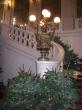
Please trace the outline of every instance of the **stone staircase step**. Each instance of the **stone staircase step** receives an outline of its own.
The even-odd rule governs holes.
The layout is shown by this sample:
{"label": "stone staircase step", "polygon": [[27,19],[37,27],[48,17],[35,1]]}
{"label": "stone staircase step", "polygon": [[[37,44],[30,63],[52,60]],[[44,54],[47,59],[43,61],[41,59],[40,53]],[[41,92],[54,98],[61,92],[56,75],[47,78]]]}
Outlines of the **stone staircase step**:
{"label": "stone staircase step", "polygon": [[78,109],[82,109],[82,105],[79,104]]}
{"label": "stone staircase step", "polygon": [[82,78],[78,78],[77,81],[82,83]]}
{"label": "stone staircase step", "polygon": [[82,73],[78,75],[76,81],[77,79],[77,84],[79,92],[80,97],[79,98],[77,102],[76,103],[78,104],[78,108],[75,110],[82,110]]}
{"label": "stone staircase step", "polygon": [[77,76],[79,77],[77,78],[82,78],[82,74],[81,74]]}
{"label": "stone staircase step", "polygon": [[78,105],[82,105],[82,101],[79,100],[77,103]]}
{"label": "stone staircase step", "polygon": [[75,109],[78,110],[82,110],[82,107],[77,108],[79,109]]}

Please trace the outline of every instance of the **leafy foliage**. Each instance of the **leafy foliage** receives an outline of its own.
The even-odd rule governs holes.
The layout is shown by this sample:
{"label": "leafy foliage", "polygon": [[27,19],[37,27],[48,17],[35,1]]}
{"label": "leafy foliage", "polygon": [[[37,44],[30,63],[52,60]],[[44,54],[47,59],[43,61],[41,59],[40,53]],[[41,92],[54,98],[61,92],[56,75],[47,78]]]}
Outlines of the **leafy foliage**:
{"label": "leafy foliage", "polygon": [[76,64],[79,58],[77,54],[75,53],[74,53],[73,49],[70,48],[70,46],[64,43],[63,42],[60,38],[61,37],[55,36],[53,40],[54,41],[58,43],[63,47],[65,51],[64,64],[64,69],[71,70],[69,69],[77,70]]}
{"label": "leafy foliage", "polygon": [[7,93],[6,100],[4,106],[4,110],[65,110],[70,107],[72,108],[76,108],[75,100],[76,101],[78,97],[78,92],[75,79],[74,79],[70,73],[69,71],[67,75],[67,72],[65,71],[66,72],[61,72],[57,73],[53,71],[48,71],[41,79],[39,76],[31,74],[28,73],[23,71],[23,73],[21,72],[20,71],[19,76],[15,77],[11,82],[7,88]]}

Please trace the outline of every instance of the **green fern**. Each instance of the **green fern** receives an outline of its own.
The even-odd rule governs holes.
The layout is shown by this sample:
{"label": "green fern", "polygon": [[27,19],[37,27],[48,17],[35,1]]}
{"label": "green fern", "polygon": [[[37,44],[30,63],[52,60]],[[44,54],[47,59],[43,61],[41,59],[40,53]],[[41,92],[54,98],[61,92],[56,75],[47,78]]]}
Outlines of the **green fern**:
{"label": "green fern", "polygon": [[15,78],[13,79],[7,88],[7,94],[4,105],[4,110],[65,110],[69,108],[73,108],[75,109],[77,105],[75,103],[78,97],[78,92],[76,82],[75,80],[69,72],[65,71],[66,72],[61,72],[57,73],[53,71],[48,71],[43,77],[43,78],[38,77],[40,76],[24,73],[24,72],[20,74]]}
{"label": "green fern", "polygon": [[76,64],[79,58],[77,54],[75,53],[74,52],[72,48],[71,50],[71,47],[67,44],[66,44],[61,40],[59,36],[55,36],[54,38],[53,36],[53,41],[57,42],[58,43],[63,47],[65,51],[64,62],[64,69],[68,70],[72,69],[73,70],[77,70]]}

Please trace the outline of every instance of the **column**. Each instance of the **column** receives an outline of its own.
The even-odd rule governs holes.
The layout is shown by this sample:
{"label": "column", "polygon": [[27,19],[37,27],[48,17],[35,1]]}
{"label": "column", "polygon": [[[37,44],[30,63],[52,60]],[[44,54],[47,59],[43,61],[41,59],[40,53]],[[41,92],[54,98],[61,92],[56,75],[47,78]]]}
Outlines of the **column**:
{"label": "column", "polygon": [[36,16],[38,21],[41,19],[41,4],[42,0],[29,0],[29,15],[30,15],[32,14]]}
{"label": "column", "polygon": [[76,12],[76,0],[61,0],[61,14],[62,26],[63,30],[71,30],[75,28],[75,24]]}
{"label": "column", "polygon": [[3,23],[9,25],[11,24],[14,12],[15,0],[5,0],[3,12]]}

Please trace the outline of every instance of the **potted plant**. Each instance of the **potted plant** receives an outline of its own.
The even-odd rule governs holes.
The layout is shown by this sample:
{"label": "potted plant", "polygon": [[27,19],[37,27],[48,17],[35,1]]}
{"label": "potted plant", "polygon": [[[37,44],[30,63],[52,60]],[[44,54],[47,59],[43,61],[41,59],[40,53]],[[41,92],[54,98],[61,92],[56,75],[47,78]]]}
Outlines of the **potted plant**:
{"label": "potted plant", "polygon": [[19,75],[12,80],[11,81],[7,88],[7,94],[5,100],[4,107],[3,105],[3,110],[67,110],[69,108],[74,108],[74,110],[77,106],[77,104],[75,103],[78,97],[78,91],[76,83],[76,81],[70,73],[73,73],[71,72],[66,71],[62,72],[59,72],[57,73],[53,71],[48,71],[41,79],[39,76],[31,74],[27,72],[21,71],[23,72],[19,72]]}

